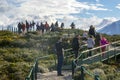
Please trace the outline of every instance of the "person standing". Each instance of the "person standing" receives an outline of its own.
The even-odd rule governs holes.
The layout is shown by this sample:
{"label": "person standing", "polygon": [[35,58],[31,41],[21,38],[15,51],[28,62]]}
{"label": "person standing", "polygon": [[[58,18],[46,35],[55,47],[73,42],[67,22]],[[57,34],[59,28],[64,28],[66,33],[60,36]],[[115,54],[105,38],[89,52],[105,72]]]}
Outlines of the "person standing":
{"label": "person standing", "polygon": [[64,23],[62,22],[60,27],[61,27],[62,30],[64,27]]}
{"label": "person standing", "polygon": [[22,33],[25,34],[26,25],[22,22]]}
{"label": "person standing", "polygon": [[108,40],[104,37],[102,35],[101,41],[100,39],[100,44],[102,47],[101,48],[102,52],[102,56],[104,56],[104,51],[106,50],[106,46],[103,45],[109,44]]}
{"label": "person standing", "polygon": [[70,29],[75,29],[75,25],[73,21],[70,26],[72,28]]}
{"label": "person standing", "polygon": [[[92,35],[90,35],[87,41],[87,47],[88,49],[92,49],[94,47],[95,43],[95,42]],[[88,56],[92,56],[92,51],[89,51]]]}
{"label": "person standing", "polygon": [[64,76],[62,73],[62,68],[64,57],[64,46],[62,40],[62,38],[61,38],[56,42],[55,46],[57,55],[57,62],[58,60],[57,67],[57,76]]}
{"label": "person standing", "polygon": [[94,36],[95,39],[96,35],[95,27],[92,25],[91,24],[88,34]]}
{"label": "person standing", "polygon": [[55,25],[52,23],[50,27],[52,32],[55,32]]}
{"label": "person standing", "polygon": [[95,39],[95,45],[96,47],[100,46],[101,34],[99,33],[97,33]]}
{"label": "person standing", "polygon": [[58,28],[59,27],[58,22],[57,20],[55,23],[55,27]]}
{"label": "person standing", "polygon": [[88,37],[88,35],[87,31],[84,31],[82,37],[82,39],[86,41]]}
{"label": "person standing", "polygon": [[26,21],[26,27],[27,33],[29,30],[29,24],[27,20]]}
{"label": "person standing", "polygon": [[[100,46],[101,34],[100,33],[96,33],[95,42],[95,47],[96,47]],[[95,50],[95,53],[101,52],[101,48],[99,48]]]}
{"label": "person standing", "polygon": [[20,22],[19,21],[17,28],[18,26],[18,34],[22,33],[21,32],[22,26]]}
{"label": "person standing", "polygon": [[48,21],[46,21],[44,26],[47,33],[48,30],[49,32],[49,24],[46,22]]}
{"label": "person standing", "polygon": [[80,41],[80,35],[77,35],[73,38],[72,43],[72,48],[75,55],[75,59],[76,58],[78,57],[79,47],[80,49],[80,44],[79,39]]}

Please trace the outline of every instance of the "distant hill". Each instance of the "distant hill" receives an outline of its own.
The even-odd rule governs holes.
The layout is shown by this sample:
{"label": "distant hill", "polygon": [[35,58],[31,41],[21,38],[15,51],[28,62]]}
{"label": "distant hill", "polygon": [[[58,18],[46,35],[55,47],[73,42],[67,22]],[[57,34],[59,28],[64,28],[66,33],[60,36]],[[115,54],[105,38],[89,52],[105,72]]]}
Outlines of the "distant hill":
{"label": "distant hill", "polygon": [[98,30],[97,31],[97,32],[104,33],[110,35],[120,35],[120,20],[113,22],[112,23],[105,26]]}
{"label": "distant hill", "polygon": [[113,20],[108,19],[104,19],[100,22],[101,23],[96,26],[96,30],[99,30],[112,23],[113,22],[115,21]]}

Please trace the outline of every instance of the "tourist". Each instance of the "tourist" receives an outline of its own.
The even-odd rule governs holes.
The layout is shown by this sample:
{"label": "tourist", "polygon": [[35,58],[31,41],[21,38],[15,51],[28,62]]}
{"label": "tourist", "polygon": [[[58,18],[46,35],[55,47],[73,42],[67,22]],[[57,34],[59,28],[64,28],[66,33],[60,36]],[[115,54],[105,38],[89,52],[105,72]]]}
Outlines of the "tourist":
{"label": "tourist", "polygon": [[91,24],[88,34],[93,36],[95,39],[96,34],[95,27],[92,25]]}
{"label": "tourist", "polygon": [[64,57],[64,53],[63,49],[64,51],[64,46],[62,40],[62,38],[61,38],[56,42],[55,47],[56,47],[57,59],[58,63],[57,64],[57,75],[60,76],[64,76],[62,73],[62,68]]}
{"label": "tourist", "polygon": [[72,43],[72,48],[75,55],[75,59],[76,58],[78,57],[79,47],[80,49],[80,44],[79,39],[80,41],[80,35],[77,35],[73,38]]}
{"label": "tourist", "polygon": [[104,56],[104,51],[106,50],[106,46],[104,45],[109,44],[108,40],[104,37],[102,35],[101,41],[100,39],[100,44],[102,47],[101,48],[102,52],[102,56]]}
{"label": "tourist", "polygon": [[[92,35],[90,35],[87,41],[87,47],[88,49],[92,49],[94,47],[95,43],[95,42]],[[92,56],[92,51],[90,50],[88,54],[88,56]]]}

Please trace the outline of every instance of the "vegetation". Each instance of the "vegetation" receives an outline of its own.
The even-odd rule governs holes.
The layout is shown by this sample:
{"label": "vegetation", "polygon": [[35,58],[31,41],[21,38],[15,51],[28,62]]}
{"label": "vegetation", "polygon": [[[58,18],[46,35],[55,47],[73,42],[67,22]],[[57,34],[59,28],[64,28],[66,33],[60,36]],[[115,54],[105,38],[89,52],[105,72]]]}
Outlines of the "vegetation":
{"label": "vegetation", "polygon": [[[94,63],[89,65],[84,64],[84,65],[87,70],[88,71],[89,71],[91,75],[94,74],[98,74],[101,80],[119,80],[120,79],[119,75],[120,77],[120,71],[119,73],[118,69],[120,66],[119,64],[115,65],[115,64],[108,63],[110,64],[105,64],[100,62],[96,62],[98,63]],[[74,79],[76,80],[80,80],[80,76],[79,75],[81,74],[79,70],[78,70],[75,75]],[[91,76],[87,74],[85,74],[85,80],[93,80],[94,78],[94,76]]]}
{"label": "vegetation", "polygon": [[[54,50],[54,44],[60,36],[64,37],[64,42],[67,46],[65,47],[66,49],[71,47],[71,41],[74,35],[74,34],[78,34],[82,35],[83,31],[81,30],[76,29],[72,30],[71,29],[67,29],[65,30],[61,30],[58,32],[49,32],[44,34],[40,34],[36,32],[33,32],[27,33],[23,36],[21,36],[17,34],[7,31],[0,31],[0,80],[24,80],[27,75],[28,75],[29,71],[32,66],[35,59],[35,58],[44,56],[49,55],[51,56],[47,59],[41,60],[38,62],[42,64],[40,65],[39,66],[39,70],[40,72],[44,72],[52,70],[56,68],[54,62],[55,57]],[[120,36],[119,35],[109,36],[104,34],[110,42],[117,41],[115,40],[120,40]],[[110,75],[110,74],[105,77],[109,76],[112,76],[112,74]],[[70,63],[69,60],[68,62]],[[117,73],[116,75],[118,75]]]}

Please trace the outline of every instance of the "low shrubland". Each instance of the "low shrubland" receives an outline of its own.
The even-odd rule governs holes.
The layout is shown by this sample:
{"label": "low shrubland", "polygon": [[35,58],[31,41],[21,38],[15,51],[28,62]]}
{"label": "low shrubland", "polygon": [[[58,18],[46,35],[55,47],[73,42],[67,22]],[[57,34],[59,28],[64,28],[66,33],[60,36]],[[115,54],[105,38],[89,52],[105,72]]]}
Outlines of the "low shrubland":
{"label": "low shrubland", "polygon": [[[83,65],[85,68],[85,70],[86,68],[89,73],[89,76],[86,72],[85,75],[85,80],[94,80],[94,76],[95,74],[99,75],[100,80],[119,80],[120,79],[119,75],[120,77],[120,71],[119,73],[118,69],[120,66],[120,65],[107,64],[99,62],[91,64],[90,65],[84,64]],[[80,69],[77,69],[77,71],[75,73],[74,79],[77,80],[81,80],[80,77],[81,73]]]}
{"label": "low shrubland", "polygon": [[[41,60],[39,60],[39,72],[45,72],[50,71],[54,69],[56,69],[56,64],[55,60],[56,56],[54,55],[56,55],[54,51],[54,45],[58,38],[59,37],[61,36],[64,37],[64,44],[66,45],[65,47],[66,49],[71,47],[71,42],[74,35],[74,34],[78,34],[82,35],[83,31],[81,30],[76,29],[72,30],[71,29],[67,29],[59,32],[49,32],[44,34],[40,34],[36,32],[32,32],[26,33],[26,34],[22,36],[15,33],[14,33],[7,31],[0,31],[0,80],[24,80],[25,78],[28,74],[36,58],[41,57],[48,55],[50,55],[49,57]],[[109,36],[104,34],[107,39],[111,42],[118,40],[120,40],[120,36],[119,35]],[[105,78],[109,77],[113,76],[113,74],[108,74]],[[66,61],[65,64],[71,64],[71,62],[70,61]],[[92,66],[89,68],[87,68],[93,70]],[[71,34],[73,34],[72,36],[71,38]],[[104,73],[106,72],[108,71],[104,71]],[[73,57],[70,58],[73,59]],[[108,70],[107,67],[106,70]],[[120,74],[115,74],[118,75]],[[111,70],[111,67],[110,68]]]}

